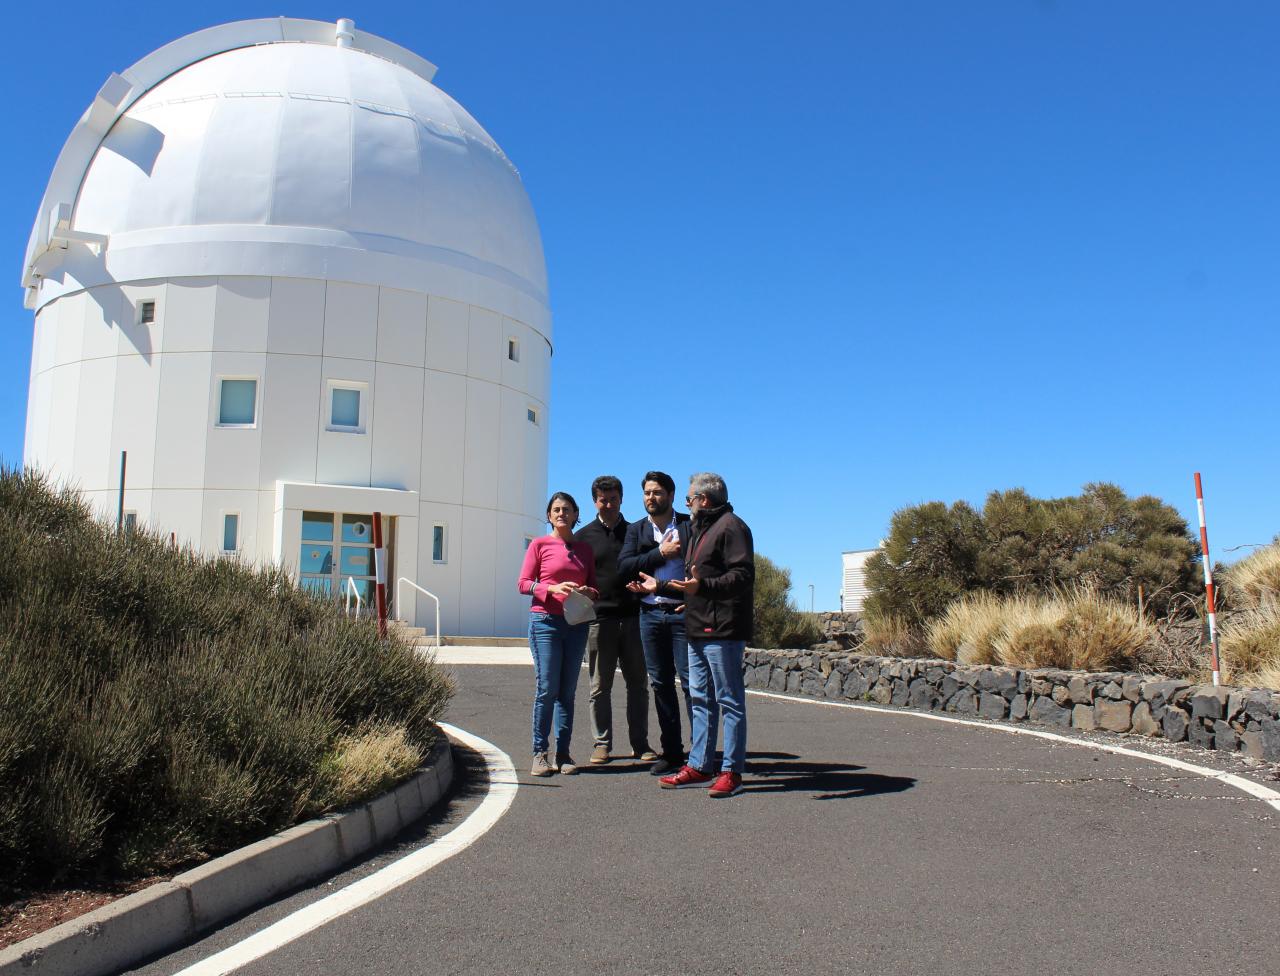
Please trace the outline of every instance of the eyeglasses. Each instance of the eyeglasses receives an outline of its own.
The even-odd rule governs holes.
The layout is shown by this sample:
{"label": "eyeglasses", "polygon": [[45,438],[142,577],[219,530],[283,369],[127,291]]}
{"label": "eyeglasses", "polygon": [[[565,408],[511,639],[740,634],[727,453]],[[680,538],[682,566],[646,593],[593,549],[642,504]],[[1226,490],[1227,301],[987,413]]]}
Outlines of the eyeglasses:
{"label": "eyeglasses", "polygon": [[685,499],[686,505],[690,504],[696,498],[702,497],[701,494],[694,494],[690,495],[686,495]]}

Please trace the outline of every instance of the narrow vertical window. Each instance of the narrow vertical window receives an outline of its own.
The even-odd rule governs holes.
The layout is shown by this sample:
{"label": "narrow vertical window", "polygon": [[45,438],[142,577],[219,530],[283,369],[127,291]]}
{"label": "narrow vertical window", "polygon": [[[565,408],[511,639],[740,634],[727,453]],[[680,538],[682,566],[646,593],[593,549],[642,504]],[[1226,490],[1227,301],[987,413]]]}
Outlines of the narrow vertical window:
{"label": "narrow vertical window", "polygon": [[140,324],[153,324],[156,319],[156,302],[153,300],[143,300],[138,307],[138,320]]}
{"label": "narrow vertical window", "polygon": [[538,411],[532,407],[527,407],[527,418],[530,423],[538,424],[539,420]]}
{"label": "narrow vertical window", "polygon": [[509,337],[507,341],[507,356],[510,361],[515,362],[519,362],[519,343],[517,338],[513,337]]}
{"label": "narrow vertical window", "polygon": [[123,522],[122,526],[123,530],[126,534],[131,534],[135,532],[137,527],[137,515],[136,511],[126,511],[123,515]]}
{"label": "narrow vertical window", "polygon": [[446,545],[445,532],[446,526],[440,523],[433,525],[432,544],[432,561],[438,563],[444,563],[446,560]]}
{"label": "narrow vertical window", "polygon": [[229,553],[239,551],[239,513],[224,513],[223,524],[222,550]]}
{"label": "narrow vertical window", "polygon": [[256,402],[257,380],[249,378],[221,378],[220,383],[218,414],[218,425],[230,427],[253,427],[256,421]]}

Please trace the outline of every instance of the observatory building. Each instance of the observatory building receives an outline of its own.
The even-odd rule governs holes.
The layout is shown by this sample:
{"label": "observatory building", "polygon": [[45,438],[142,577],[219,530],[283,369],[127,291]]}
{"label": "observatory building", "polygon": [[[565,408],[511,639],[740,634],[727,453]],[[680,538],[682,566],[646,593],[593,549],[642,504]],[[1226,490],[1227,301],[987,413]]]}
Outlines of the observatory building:
{"label": "observatory building", "polygon": [[[526,627],[528,599],[517,594],[516,579],[526,540],[542,532],[545,499],[551,321],[539,229],[519,175],[497,144],[457,102],[432,84],[434,66],[404,48],[340,22],[270,19],[227,24],[182,37],[108,79],[71,134],[56,163],[32,232],[22,279],[35,327],[25,447],[26,462],[78,487],[100,515],[115,520],[123,475],[123,516],[203,550],[289,566],[306,586],[334,595],[372,592],[372,513],[382,513],[391,585],[401,576],[439,597],[443,632],[482,635],[520,634]],[[435,604],[405,584],[396,614],[434,629]]]}

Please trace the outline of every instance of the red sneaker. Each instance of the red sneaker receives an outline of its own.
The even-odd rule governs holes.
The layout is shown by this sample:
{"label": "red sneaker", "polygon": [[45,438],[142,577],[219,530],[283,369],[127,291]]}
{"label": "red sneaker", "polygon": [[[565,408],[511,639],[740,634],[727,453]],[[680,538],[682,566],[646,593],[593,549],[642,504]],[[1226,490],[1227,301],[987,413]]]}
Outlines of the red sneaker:
{"label": "red sneaker", "polygon": [[709,796],[713,798],[725,798],[735,796],[743,791],[741,774],[729,771],[725,771],[718,776],[709,791]]}
{"label": "red sneaker", "polygon": [[690,766],[686,765],[673,775],[664,776],[660,777],[660,784],[663,789],[674,789],[698,787],[705,787],[712,782],[713,777],[697,770]]}

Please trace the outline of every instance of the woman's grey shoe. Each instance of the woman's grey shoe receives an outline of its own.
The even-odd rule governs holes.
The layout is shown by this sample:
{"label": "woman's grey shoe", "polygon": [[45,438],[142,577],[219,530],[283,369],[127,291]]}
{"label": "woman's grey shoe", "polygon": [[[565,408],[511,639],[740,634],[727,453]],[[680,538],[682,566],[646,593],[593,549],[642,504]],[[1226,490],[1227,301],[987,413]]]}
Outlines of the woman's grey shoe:
{"label": "woman's grey shoe", "polygon": [[549,762],[547,752],[534,753],[531,771],[531,775],[537,777],[546,777],[551,775],[556,771]]}
{"label": "woman's grey shoe", "polygon": [[566,753],[557,753],[556,758],[556,766],[560,774],[565,775],[572,775],[578,773],[578,768],[571,757]]}

